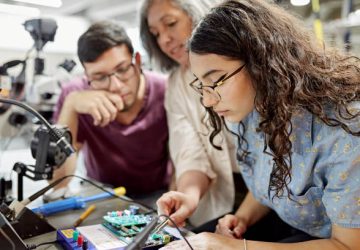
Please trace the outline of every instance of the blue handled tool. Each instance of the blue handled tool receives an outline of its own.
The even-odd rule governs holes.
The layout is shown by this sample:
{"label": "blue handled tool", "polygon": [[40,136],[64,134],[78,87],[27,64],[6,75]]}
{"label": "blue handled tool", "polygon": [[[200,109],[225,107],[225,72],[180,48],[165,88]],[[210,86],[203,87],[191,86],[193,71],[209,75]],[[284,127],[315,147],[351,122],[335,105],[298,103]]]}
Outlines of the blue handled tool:
{"label": "blue handled tool", "polygon": [[[105,192],[95,195],[86,197],[82,197],[78,196],[52,202],[48,203],[32,209],[33,212],[43,214],[41,215],[47,216],[56,213],[64,211],[83,208],[86,206],[86,202],[90,202],[92,201],[99,200],[107,198],[111,196],[111,194]],[[126,191],[124,187],[120,187],[110,191],[110,192],[117,195],[123,195],[127,192]]]}

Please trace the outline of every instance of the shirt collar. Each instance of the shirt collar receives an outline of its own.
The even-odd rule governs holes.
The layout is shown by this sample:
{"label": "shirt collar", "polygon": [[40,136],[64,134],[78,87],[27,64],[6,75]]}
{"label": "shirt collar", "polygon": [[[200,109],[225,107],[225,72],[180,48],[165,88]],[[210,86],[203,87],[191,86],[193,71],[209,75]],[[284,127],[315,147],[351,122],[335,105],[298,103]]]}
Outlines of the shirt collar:
{"label": "shirt collar", "polygon": [[[292,152],[294,152],[302,155],[306,152],[310,152],[313,142],[312,133],[313,125],[313,121],[314,117],[311,113],[305,110],[301,109],[294,113],[291,119],[292,123],[292,131],[290,136],[290,140],[292,143]],[[260,114],[255,110],[244,119],[244,123],[246,127],[246,131],[253,133],[256,139],[260,140],[264,140],[264,132],[257,132],[257,129],[261,120]],[[232,131],[238,134],[238,123],[235,127],[233,123],[232,127]]]}

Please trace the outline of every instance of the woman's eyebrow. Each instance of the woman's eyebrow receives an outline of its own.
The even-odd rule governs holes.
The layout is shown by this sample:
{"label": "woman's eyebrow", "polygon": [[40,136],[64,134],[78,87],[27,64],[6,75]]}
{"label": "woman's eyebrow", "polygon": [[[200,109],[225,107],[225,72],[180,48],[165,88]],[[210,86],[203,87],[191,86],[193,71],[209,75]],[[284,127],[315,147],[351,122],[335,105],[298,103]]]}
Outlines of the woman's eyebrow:
{"label": "woman's eyebrow", "polygon": [[218,70],[214,69],[212,70],[211,70],[205,73],[202,77],[203,78],[205,78],[214,73],[219,72],[222,70]]}

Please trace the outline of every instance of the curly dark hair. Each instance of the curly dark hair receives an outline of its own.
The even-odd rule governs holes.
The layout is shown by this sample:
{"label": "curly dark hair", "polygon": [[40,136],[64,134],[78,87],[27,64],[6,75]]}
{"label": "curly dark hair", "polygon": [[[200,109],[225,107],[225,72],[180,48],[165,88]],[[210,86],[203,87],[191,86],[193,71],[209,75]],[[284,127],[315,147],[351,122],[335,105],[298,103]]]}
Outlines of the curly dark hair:
{"label": "curly dark hair", "polygon": [[[293,113],[300,110],[306,110],[318,117],[329,126],[338,126],[353,135],[360,136],[360,131],[353,131],[345,122],[360,116],[359,110],[350,112],[349,105],[360,100],[359,88],[360,84],[360,58],[344,54],[333,48],[326,49],[315,40],[310,32],[304,28],[304,24],[275,4],[262,0],[233,0],[224,2],[216,7],[198,24],[189,42],[189,49],[192,53],[201,54],[215,54],[228,57],[232,59],[244,61],[256,92],[254,103],[256,111],[260,114],[261,119],[257,129],[265,134],[264,154],[270,150],[274,163],[269,186],[269,192],[274,191],[274,197],[282,197],[285,189],[290,199],[291,195],[288,186],[291,180],[291,153],[292,145],[290,138],[292,125],[291,120]],[[244,142],[245,126],[240,121],[238,142],[240,147],[237,153],[239,160],[243,160],[247,153],[245,148],[241,146]],[[219,131],[224,124],[216,114],[210,110],[213,128],[212,137]],[[332,118],[326,111],[329,107],[340,119]]]}

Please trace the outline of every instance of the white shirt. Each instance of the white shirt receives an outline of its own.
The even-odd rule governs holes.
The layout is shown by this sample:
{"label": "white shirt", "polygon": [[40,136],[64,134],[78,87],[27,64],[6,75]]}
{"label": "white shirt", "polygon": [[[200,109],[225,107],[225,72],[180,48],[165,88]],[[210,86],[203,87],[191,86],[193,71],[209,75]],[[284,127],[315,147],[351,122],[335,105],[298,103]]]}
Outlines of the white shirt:
{"label": "white shirt", "polygon": [[200,97],[188,84],[194,77],[189,70],[181,73],[181,69],[176,69],[170,76],[165,98],[165,107],[167,112],[167,116],[170,135],[170,153],[175,167],[177,180],[185,172],[191,170],[196,170],[205,173],[211,180],[211,184],[210,188],[203,196],[197,209],[189,221],[195,226],[197,226],[231,211],[233,206],[235,193],[232,172],[239,171],[236,163],[234,139],[229,132],[225,132],[225,127],[220,134],[215,137],[216,144],[222,147],[221,151],[214,148],[209,141],[209,136],[212,130],[211,127],[207,128],[203,122],[206,113],[204,108],[200,103]]}

